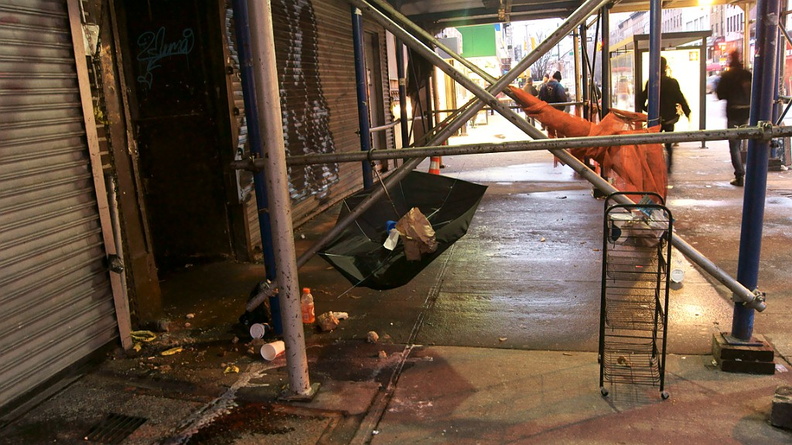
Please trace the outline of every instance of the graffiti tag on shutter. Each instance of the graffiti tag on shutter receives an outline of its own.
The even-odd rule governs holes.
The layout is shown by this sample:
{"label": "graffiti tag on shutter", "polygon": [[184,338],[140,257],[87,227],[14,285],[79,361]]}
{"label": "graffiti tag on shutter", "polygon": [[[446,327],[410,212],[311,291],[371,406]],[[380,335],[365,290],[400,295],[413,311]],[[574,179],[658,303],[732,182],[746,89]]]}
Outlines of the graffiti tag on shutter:
{"label": "graffiti tag on shutter", "polygon": [[150,31],[145,32],[140,35],[137,40],[137,44],[140,50],[137,56],[137,60],[146,64],[146,67],[143,74],[137,77],[137,81],[151,89],[153,82],[153,75],[152,71],[160,67],[160,61],[165,58],[173,56],[182,55],[187,56],[192,51],[194,44],[194,33],[191,28],[187,28],[182,31],[182,39],[168,43],[165,42],[165,28],[161,27],[156,32]]}

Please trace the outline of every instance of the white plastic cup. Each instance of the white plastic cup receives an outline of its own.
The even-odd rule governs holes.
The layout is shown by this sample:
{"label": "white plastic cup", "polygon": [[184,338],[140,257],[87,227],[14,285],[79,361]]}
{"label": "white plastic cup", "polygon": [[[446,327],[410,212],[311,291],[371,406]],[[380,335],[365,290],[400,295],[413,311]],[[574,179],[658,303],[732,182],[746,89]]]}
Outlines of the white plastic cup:
{"label": "white plastic cup", "polygon": [[285,348],[285,343],[282,341],[276,341],[274,342],[268,343],[262,346],[260,352],[263,358],[268,361],[271,361],[284,352]]}
{"label": "white plastic cup", "polygon": [[254,339],[258,339],[263,338],[268,328],[263,324],[259,323],[255,323],[250,326],[249,330],[250,336]]}

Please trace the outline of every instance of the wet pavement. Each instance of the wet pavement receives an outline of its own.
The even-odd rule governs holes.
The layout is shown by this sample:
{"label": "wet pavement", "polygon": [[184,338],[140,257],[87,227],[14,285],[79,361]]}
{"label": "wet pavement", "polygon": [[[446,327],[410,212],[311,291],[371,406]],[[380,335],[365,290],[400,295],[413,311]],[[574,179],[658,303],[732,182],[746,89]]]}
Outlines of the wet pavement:
{"label": "wet pavement", "polygon": [[[774,388],[792,383],[787,357],[792,356],[792,335],[788,324],[792,295],[789,285],[792,212],[792,172],[770,172],[759,286],[768,293],[768,310],[756,316],[755,330],[774,347],[779,371],[773,376],[724,373],[713,364],[711,337],[731,327],[729,292],[676,253],[672,263],[686,272],[682,286],[671,291],[666,388],[672,397],[662,401],[657,387],[618,385],[607,398],[599,394],[597,351],[599,319],[603,202],[592,197],[591,186],[542,152],[443,157],[443,174],[490,186],[466,235],[407,285],[387,292],[354,287],[318,256],[300,269],[300,286],[312,287],[317,315],[330,310],[350,313],[334,332],[305,331],[311,381],[322,385],[312,402],[285,402],[277,398],[289,382],[284,358],[266,363],[257,352],[262,342],[244,339],[233,328],[254,283],[264,274],[261,265],[233,263],[200,264],[171,275],[162,282],[171,329],[135,353],[111,352],[105,361],[2,429],[0,443],[85,443],[86,435],[112,412],[146,420],[118,442],[93,440],[86,443],[196,443],[219,444],[276,443],[587,443],[791,443],[792,433],[768,424]],[[674,215],[677,233],[727,272],[736,273],[743,190],[729,185],[731,170],[726,141],[703,147],[695,143],[682,144],[675,150],[676,166],[671,176],[668,205]],[[295,230],[297,251],[305,250],[335,223],[336,208]],[[520,131],[491,121],[451,143],[506,140]],[[377,331],[379,343],[366,342],[368,331]],[[182,348],[171,356],[161,352]]]}

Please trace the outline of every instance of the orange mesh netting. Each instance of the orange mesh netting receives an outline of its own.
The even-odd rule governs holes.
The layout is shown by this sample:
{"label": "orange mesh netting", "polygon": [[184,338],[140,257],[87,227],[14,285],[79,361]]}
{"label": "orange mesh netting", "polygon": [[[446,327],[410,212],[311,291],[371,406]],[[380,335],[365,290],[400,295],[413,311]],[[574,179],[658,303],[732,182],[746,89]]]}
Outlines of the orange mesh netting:
{"label": "orange mesh netting", "polygon": [[[661,143],[616,146],[569,149],[572,155],[584,162],[590,158],[598,163],[604,176],[614,178],[614,187],[622,191],[639,192],[654,192],[665,198],[667,189],[667,172]],[[540,121],[547,129],[549,135],[560,137],[579,137],[659,132],[659,126],[648,129],[635,128],[637,123],[646,121],[646,114],[613,109],[600,123],[594,123],[554,108],[545,102],[516,87],[509,86],[514,96],[527,115]]]}

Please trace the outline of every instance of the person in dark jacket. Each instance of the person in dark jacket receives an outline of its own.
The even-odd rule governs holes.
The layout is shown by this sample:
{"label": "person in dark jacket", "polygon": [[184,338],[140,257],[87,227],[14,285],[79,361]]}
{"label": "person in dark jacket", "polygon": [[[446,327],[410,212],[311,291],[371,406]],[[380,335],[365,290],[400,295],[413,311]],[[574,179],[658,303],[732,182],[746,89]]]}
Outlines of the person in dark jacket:
{"label": "person in dark jacket", "polygon": [[[752,74],[744,68],[738,51],[732,51],[730,55],[730,62],[728,70],[723,73],[716,89],[716,94],[719,100],[726,100],[726,106],[727,128],[733,128],[749,124],[750,98]],[[729,143],[731,159],[734,170],[735,179],[730,182],[734,186],[742,187],[744,183],[745,170],[742,161],[740,151],[741,139],[730,139]]]}
{"label": "person in dark jacket", "polygon": [[[665,58],[661,56],[660,63],[660,71],[661,73],[659,107],[661,131],[668,132],[673,132],[675,124],[680,118],[677,109],[678,104],[685,116],[689,119],[691,110],[684,96],[681,91],[678,81],[667,74],[667,62]],[[644,88],[641,92],[638,98],[638,104],[641,112],[648,109],[647,105],[648,95],[648,81]],[[673,162],[673,147],[671,143],[666,143],[665,147],[667,155],[666,159],[668,172],[671,173]]]}
{"label": "person in dark jacket", "polygon": [[[551,79],[542,85],[539,91],[538,98],[550,104],[565,102],[567,102],[566,90],[565,89],[560,82],[562,78],[560,71],[556,71],[553,75]],[[564,105],[553,105],[554,108],[564,111],[565,107]]]}

